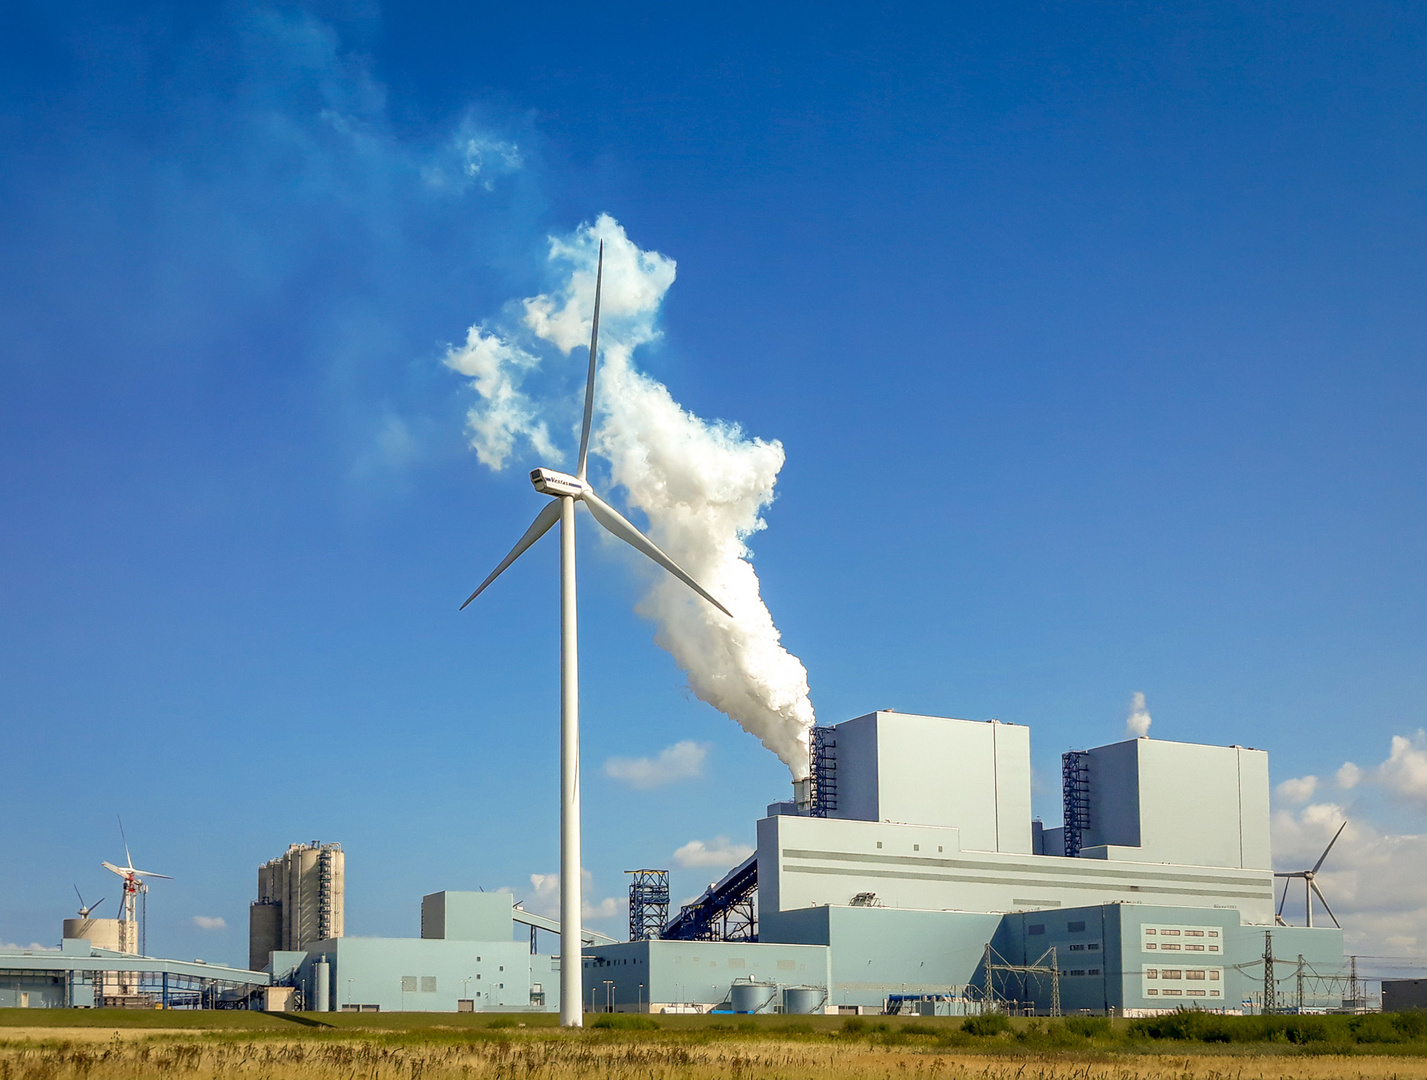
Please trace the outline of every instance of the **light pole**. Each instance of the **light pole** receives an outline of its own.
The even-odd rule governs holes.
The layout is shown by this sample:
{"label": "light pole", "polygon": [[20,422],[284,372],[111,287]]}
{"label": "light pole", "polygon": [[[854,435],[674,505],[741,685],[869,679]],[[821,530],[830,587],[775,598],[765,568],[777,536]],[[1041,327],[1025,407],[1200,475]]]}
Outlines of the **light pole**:
{"label": "light pole", "polygon": [[353,994],[352,985],[354,982],[354,977],[349,977],[347,980],[348,988],[347,1001],[341,1004],[352,1004],[354,996]]}
{"label": "light pole", "polygon": [[606,986],[607,1002],[606,1012],[612,1012],[612,990],[613,982],[610,980],[604,980],[604,985]]}
{"label": "light pole", "polygon": [[642,995],[643,985],[642,983],[638,985],[637,998],[637,1012],[642,1012]]}

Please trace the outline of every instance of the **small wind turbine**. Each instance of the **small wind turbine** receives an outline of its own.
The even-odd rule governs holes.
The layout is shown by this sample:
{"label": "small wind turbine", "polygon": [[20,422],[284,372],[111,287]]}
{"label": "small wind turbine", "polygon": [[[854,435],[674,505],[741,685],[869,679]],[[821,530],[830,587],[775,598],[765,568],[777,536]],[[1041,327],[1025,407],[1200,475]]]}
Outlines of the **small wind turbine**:
{"label": "small wind turbine", "polygon": [[583,991],[581,933],[581,850],[578,715],[578,683],[574,511],[576,501],[583,502],[599,525],[670,572],[726,615],[732,614],[656,545],[596,494],[586,478],[594,399],[603,251],[602,240],[599,249],[592,332],[582,428],[576,475],[571,475],[539,467],[529,474],[536,491],[556,497],[540,513],[509,554],[461,606],[462,610],[558,521],[561,526],[561,974],[560,1021],[563,1026],[582,1027]]}
{"label": "small wind turbine", "polygon": [[105,898],[103,898],[91,905],[86,905],[82,895],[75,883],[74,887],[80,902],[80,906],[78,910],[79,917],[87,919],[92,911],[103,903]]}
{"label": "small wind turbine", "polygon": [[[1348,822],[1344,821],[1317,861],[1311,869],[1295,872],[1275,872],[1275,877],[1288,879],[1303,878],[1305,885],[1305,898],[1306,926],[1311,928],[1313,924],[1312,898],[1315,894],[1336,927],[1341,927],[1318,886],[1315,879],[1317,873]],[[1290,887],[1289,882],[1285,881],[1284,892],[1276,914],[1276,922],[1283,924],[1282,914]]]}
{"label": "small wind turbine", "polygon": [[172,880],[171,876],[135,869],[120,818],[119,825],[125,849],[126,865],[121,867],[106,861],[101,862],[102,867],[120,876],[123,881],[123,921],[128,925],[122,945],[127,944],[131,948],[122,950],[142,954],[146,946],[146,934],[142,928],[132,940],[128,935],[133,935],[138,924],[137,911],[139,895],[147,893],[148,885],[141,878],[158,878]]}

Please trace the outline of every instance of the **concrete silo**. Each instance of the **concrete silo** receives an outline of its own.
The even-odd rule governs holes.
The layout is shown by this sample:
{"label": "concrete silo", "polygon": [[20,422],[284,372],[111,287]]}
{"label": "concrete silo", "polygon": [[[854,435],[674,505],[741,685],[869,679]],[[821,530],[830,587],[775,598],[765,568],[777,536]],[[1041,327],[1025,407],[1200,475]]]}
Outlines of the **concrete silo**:
{"label": "concrete silo", "polygon": [[250,908],[250,967],[257,969],[266,965],[274,950],[301,950],[316,942],[342,937],[344,932],[344,854],[339,844],[314,842],[307,844],[292,844],[284,854],[260,866],[258,872],[258,897]]}

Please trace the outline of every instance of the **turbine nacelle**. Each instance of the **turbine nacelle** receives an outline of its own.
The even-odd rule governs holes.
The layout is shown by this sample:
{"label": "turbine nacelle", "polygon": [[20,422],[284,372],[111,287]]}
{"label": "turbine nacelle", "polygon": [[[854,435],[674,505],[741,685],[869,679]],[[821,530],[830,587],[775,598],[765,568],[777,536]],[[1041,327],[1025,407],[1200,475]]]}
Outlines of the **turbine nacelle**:
{"label": "turbine nacelle", "polygon": [[538,468],[531,471],[530,475],[531,481],[536,490],[542,494],[580,498],[591,490],[587,482],[575,476],[545,468]]}

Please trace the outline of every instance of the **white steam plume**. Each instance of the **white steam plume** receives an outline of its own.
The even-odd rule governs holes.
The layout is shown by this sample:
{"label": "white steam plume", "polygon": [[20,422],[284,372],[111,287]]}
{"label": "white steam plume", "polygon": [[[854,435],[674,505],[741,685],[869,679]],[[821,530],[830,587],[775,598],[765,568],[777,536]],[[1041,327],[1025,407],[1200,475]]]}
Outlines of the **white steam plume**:
{"label": "white steam plume", "polygon": [[1149,711],[1147,710],[1145,696],[1142,692],[1134,692],[1130,705],[1126,721],[1126,734],[1132,738],[1142,738],[1147,737],[1152,721]]}
{"label": "white steam plume", "polygon": [[588,344],[599,240],[605,243],[601,322],[601,362],[596,395],[597,424],[592,449],[609,463],[611,481],[626,491],[628,504],[647,514],[650,537],[735,614],[731,621],[666,573],[658,573],[636,610],[656,623],[655,641],[675,657],[696,695],[730,717],[785,762],[796,780],[808,775],[808,738],[814,719],[805,666],[782,646],[749,558],[748,537],[766,526],[761,513],[771,502],[784,455],[780,442],[748,437],[736,424],[701,419],[678,404],[665,386],[633,366],[634,348],[657,337],[656,316],[676,273],[673,259],[637,248],[614,219],[602,214],[595,223],[550,241],[550,260],[565,272],[560,288],[522,302],[518,326],[501,326],[503,336],[473,326],[465,346],[450,348],[445,363],[471,377],[480,400],[469,414],[468,433],[481,461],[498,469],[520,442],[541,453],[551,450],[543,410],[573,416],[570,400],[540,402],[521,391],[522,381],[537,365],[541,341],[567,354]]}

